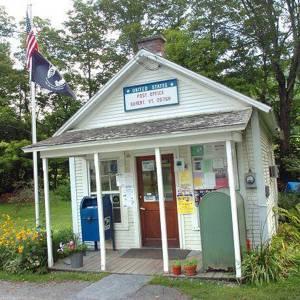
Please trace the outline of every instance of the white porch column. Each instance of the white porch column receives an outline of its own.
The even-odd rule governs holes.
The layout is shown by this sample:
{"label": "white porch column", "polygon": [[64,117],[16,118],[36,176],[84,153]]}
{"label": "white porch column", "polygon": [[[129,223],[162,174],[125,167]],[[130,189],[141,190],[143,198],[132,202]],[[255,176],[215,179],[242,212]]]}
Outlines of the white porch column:
{"label": "white porch column", "polygon": [[40,225],[40,217],[39,198],[39,193],[38,174],[38,158],[37,151],[34,151],[33,154],[33,171],[34,187],[34,191],[35,207],[35,211],[36,227],[39,227]]}
{"label": "white porch column", "polygon": [[234,246],[235,260],[236,277],[241,279],[241,256],[240,249],[239,230],[238,226],[237,207],[236,202],[235,183],[234,170],[233,166],[232,151],[232,143],[230,140],[226,140],[226,146],[227,162],[229,185],[230,192],[231,212],[232,217],[233,233]]}
{"label": "white porch column", "polygon": [[47,244],[48,262],[48,266],[50,269],[53,265],[53,252],[52,247],[51,226],[50,211],[49,194],[49,190],[48,169],[48,161],[47,157],[42,159],[43,168],[44,188],[45,208],[46,229]]}
{"label": "white porch column", "polygon": [[97,195],[98,213],[99,231],[100,241],[100,245],[101,265],[101,271],[105,271],[106,269],[106,261],[105,240],[105,235],[104,222],[103,205],[102,198],[101,183],[100,168],[100,164],[99,153],[94,153],[95,174],[96,176],[96,187]]}
{"label": "white porch column", "polygon": [[167,232],[166,221],[165,204],[163,186],[162,168],[160,150],[159,148],[155,148],[155,154],[157,173],[158,192],[159,198],[159,208],[160,216],[161,234],[162,242],[163,264],[163,269],[165,273],[169,273],[169,262],[168,251]]}

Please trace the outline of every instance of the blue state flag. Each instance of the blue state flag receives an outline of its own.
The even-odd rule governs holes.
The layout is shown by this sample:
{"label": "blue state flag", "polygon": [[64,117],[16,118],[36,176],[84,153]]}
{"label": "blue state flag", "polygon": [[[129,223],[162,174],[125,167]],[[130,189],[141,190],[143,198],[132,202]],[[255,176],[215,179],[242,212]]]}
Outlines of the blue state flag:
{"label": "blue state flag", "polygon": [[75,94],[73,92],[62,76],[60,74],[55,66],[53,65],[46,59],[36,50],[32,55],[32,81],[36,83],[41,87],[46,89],[54,93],[63,94],[76,98]]}

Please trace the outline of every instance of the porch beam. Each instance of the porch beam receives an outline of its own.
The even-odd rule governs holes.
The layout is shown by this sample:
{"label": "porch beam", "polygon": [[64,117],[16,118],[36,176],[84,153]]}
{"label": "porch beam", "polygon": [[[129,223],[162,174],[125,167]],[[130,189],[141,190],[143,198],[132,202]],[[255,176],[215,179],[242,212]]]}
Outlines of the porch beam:
{"label": "porch beam", "polygon": [[47,246],[48,262],[48,266],[49,268],[53,267],[54,264],[53,259],[52,240],[51,233],[51,224],[50,211],[49,190],[48,166],[48,159],[43,157],[42,162],[43,168],[44,188],[45,209],[46,230]]}
{"label": "porch beam", "polygon": [[233,148],[232,145],[232,141],[228,140],[227,139],[226,144],[227,164],[230,195],[231,211],[233,231],[234,248],[235,260],[236,278],[241,278],[241,256],[240,249],[239,230],[238,225],[237,206],[236,201],[235,180],[232,153]]}
{"label": "porch beam", "polygon": [[166,219],[165,206],[164,193],[163,186],[162,167],[160,149],[161,148],[155,148],[155,155],[157,174],[158,191],[159,201],[159,210],[160,216],[161,234],[162,242],[163,264],[163,269],[164,273],[168,273],[169,271],[169,266],[168,247],[167,234]]}
{"label": "porch beam", "polygon": [[98,214],[99,231],[100,243],[100,251],[101,267],[101,271],[105,271],[106,269],[106,260],[105,239],[104,218],[103,209],[102,194],[101,185],[100,166],[100,162],[99,153],[94,153],[95,176],[96,178],[96,186]]}
{"label": "porch beam", "polygon": [[[51,147],[51,149],[41,147],[39,150],[42,157],[62,157],[79,156],[88,154],[113,152],[137,150],[167,147],[174,147],[180,145],[194,145],[196,140],[200,140],[202,144],[217,142],[224,142],[224,140],[232,140],[237,142],[241,142],[241,135],[239,131],[245,128],[239,128],[239,130],[229,131],[224,130],[221,132],[213,132],[211,131],[203,133],[197,133],[180,135],[172,134],[160,136],[143,137],[118,140],[109,140],[86,143],[79,143],[67,145],[59,145]],[[24,152],[31,152],[25,149]]]}

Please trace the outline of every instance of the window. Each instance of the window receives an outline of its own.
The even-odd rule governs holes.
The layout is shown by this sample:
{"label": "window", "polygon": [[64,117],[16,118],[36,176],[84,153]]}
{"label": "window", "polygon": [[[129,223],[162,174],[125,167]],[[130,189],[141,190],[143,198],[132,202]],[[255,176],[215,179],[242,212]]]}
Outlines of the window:
{"label": "window", "polygon": [[[113,207],[113,213],[114,223],[121,223],[121,216],[120,197],[120,193],[119,188],[116,183],[116,176],[118,172],[118,164],[117,160],[106,160],[100,162],[101,187],[102,193],[103,195],[107,194],[110,195]],[[94,162],[92,159],[89,163],[89,167],[90,189],[90,194],[95,196],[96,192],[96,188],[95,169]]]}
{"label": "window", "polygon": [[[150,160],[142,160],[142,179],[144,195],[144,201],[149,202],[158,201],[158,193],[157,178],[156,163],[154,159]],[[162,170],[163,182],[165,201],[173,201],[173,195],[172,172],[172,167],[170,159],[162,159]]]}
{"label": "window", "polygon": [[194,188],[197,190],[215,189],[226,188],[228,187],[227,162],[225,145],[222,143],[215,143],[213,144],[195,145],[191,147],[191,151],[193,170],[193,178]]}

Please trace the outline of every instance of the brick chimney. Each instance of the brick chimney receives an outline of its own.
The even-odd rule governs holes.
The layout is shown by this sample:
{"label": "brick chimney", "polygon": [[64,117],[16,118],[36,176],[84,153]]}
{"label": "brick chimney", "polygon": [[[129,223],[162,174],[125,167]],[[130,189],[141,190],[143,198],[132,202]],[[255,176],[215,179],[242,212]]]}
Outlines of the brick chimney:
{"label": "brick chimney", "polygon": [[144,49],[149,51],[155,54],[162,56],[164,56],[164,45],[166,41],[166,40],[163,36],[159,34],[159,35],[152,36],[141,39],[138,42],[138,49]]}

